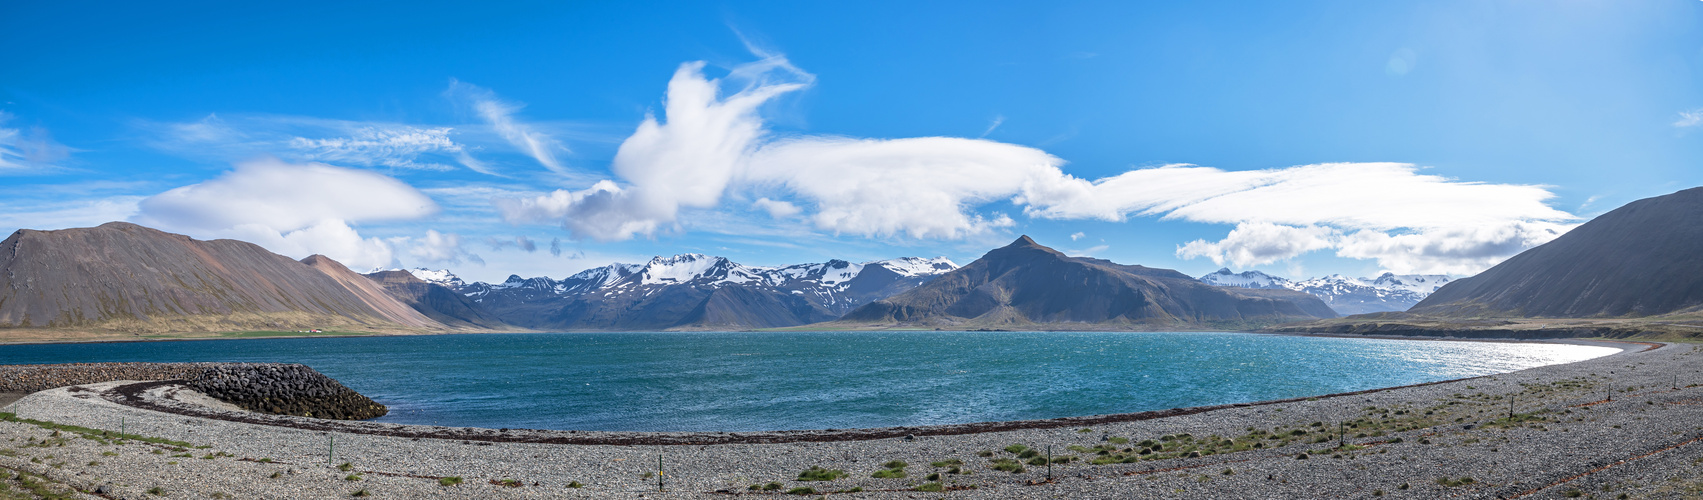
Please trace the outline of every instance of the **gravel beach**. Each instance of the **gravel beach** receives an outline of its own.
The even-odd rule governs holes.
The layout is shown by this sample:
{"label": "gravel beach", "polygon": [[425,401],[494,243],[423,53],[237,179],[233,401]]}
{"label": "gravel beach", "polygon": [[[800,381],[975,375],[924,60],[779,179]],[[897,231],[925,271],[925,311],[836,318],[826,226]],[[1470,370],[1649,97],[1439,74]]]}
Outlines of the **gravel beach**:
{"label": "gravel beach", "polygon": [[[748,434],[740,443],[723,433],[613,433],[464,429],[321,420],[220,409],[183,385],[116,381],[50,389],[25,396],[0,410],[16,415],[0,424],[0,474],[21,472],[76,489],[87,498],[589,498],[711,498],[752,495],[792,498],[787,492],[834,498],[1612,498],[1696,498],[1703,489],[1703,359],[1695,345],[1571,342],[1625,348],[1617,355],[1472,379],[1353,394],[1133,416],[1004,426],[1010,430],[978,432],[972,427]],[[801,474],[814,467],[829,481],[801,481]],[[576,442],[681,444],[559,444]]]}

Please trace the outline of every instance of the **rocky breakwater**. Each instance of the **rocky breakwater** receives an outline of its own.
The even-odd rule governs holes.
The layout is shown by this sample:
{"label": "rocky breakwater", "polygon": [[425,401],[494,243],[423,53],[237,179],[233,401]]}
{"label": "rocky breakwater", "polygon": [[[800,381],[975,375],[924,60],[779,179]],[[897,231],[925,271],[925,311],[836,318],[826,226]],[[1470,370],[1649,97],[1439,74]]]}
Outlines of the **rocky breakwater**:
{"label": "rocky breakwater", "polygon": [[54,388],[122,380],[180,380],[194,378],[216,363],[72,363],[44,365],[0,365],[0,392],[13,393],[31,393]]}
{"label": "rocky breakwater", "polygon": [[307,366],[298,364],[229,363],[76,363],[45,365],[0,365],[0,393],[30,393],[59,387],[125,380],[147,381],[152,380],[175,381],[214,398],[254,412],[346,420],[363,420],[386,415],[387,408]]}
{"label": "rocky breakwater", "polygon": [[186,380],[185,385],[214,398],[236,405],[249,411],[327,419],[350,420],[363,420],[380,417],[388,413],[387,408],[307,366],[298,364],[222,363],[208,367],[195,378]]}

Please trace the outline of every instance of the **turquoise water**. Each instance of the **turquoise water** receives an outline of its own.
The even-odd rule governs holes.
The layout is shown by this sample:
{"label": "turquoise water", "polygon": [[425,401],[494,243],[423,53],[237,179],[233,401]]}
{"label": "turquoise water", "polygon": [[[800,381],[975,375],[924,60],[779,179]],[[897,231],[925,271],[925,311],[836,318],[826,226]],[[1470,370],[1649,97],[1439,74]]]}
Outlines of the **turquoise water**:
{"label": "turquoise water", "polygon": [[393,408],[384,422],[501,428],[674,431],[737,431],[905,426],[1106,414],[1307,396],[1475,376],[1587,359],[1619,351],[1609,348],[1562,345],[1326,338],[1227,333],[1037,332],[696,332],[443,335],[437,336],[231,340],[0,346],[0,364],[130,361],[167,362],[206,361],[294,362],[306,364]]}

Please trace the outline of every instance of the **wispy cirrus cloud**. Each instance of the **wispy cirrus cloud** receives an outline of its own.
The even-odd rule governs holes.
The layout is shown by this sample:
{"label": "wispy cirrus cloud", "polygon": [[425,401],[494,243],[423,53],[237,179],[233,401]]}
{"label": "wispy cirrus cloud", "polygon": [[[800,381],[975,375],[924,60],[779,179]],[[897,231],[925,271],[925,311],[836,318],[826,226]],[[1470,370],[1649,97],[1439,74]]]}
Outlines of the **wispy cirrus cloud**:
{"label": "wispy cirrus cloud", "polygon": [[452,162],[479,173],[494,174],[486,165],[468,154],[472,148],[454,140],[457,128],[446,126],[421,126],[397,123],[351,121],[297,116],[250,114],[221,115],[211,114],[199,120],[188,122],[142,122],[136,125],[147,134],[146,142],[155,148],[188,157],[214,161],[240,161],[263,155],[275,156],[292,161],[325,162],[351,166],[440,171],[455,170]]}
{"label": "wispy cirrus cloud", "polygon": [[8,123],[17,118],[12,114],[0,109],[0,175],[40,173],[57,169],[56,163],[69,157],[72,149],[53,140],[50,134],[42,127],[18,128],[9,127]]}
{"label": "wispy cirrus cloud", "polygon": [[556,153],[569,151],[566,147],[549,135],[531,125],[518,120],[515,115],[525,106],[500,99],[491,90],[452,79],[445,95],[457,100],[466,102],[497,134],[530,156],[541,165],[558,174],[568,174],[569,170],[556,158]]}
{"label": "wispy cirrus cloud", "polygon": [[1675,127],[1683,128],[1703,125],[1703,108],[1700,108],[1692,110],[1679,112],[1680,118],[1672,124]]}

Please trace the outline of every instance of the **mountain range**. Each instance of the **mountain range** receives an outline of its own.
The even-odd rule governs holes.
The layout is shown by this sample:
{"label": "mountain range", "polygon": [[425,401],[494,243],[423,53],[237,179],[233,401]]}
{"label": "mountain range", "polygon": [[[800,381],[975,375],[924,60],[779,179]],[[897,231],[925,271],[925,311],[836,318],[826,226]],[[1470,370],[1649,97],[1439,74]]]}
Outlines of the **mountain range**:
{"label": "mountain range", "polygon": [[597,330],[740,329],[796,326],[832,320],[860,305],[904,291],[958,267],[948,259],[904,258],[858,263],[840,260],[780,267],[745,266],[722,257],[684,254],[670,257],[657,257],[643,264],[615,264],[586,270],[558,281],[547,277],[523,278],[514,274],[502,283],[467,283],[445,270],[414,269],[407,271],[421,280],[451,288],[508,324],[539,330]]}
{"label": "mountain range", "polygon": [[1451,281],[1448,275],[1398,275],[1387,272],[1375,278],[1358,278],[1334,275],[1303,280],[1295,280],[1269,275],[1259,271],[1231,272],[1227,267],[1203,276],[1198,279],[1211,285],[1263,289],[1286,289],[1304,292],[1320,298],[1333,310],[1342,315],[1349,315],[1391,311],[1405,311]]}
{"label": "mountain range", "polygon": [[992,250],[974,262],[910,290],[860,307],[840,318],[839,325],[857,328],[906,326],[911,327],[1025,329],[1144,329],[1205,328],[1335,317],[1335,313],[1315,296],[1290,290],[1223,287],[1208,285],[1179,272],[1084,257],[1070,257],[1024,236],[1004,247]]}

